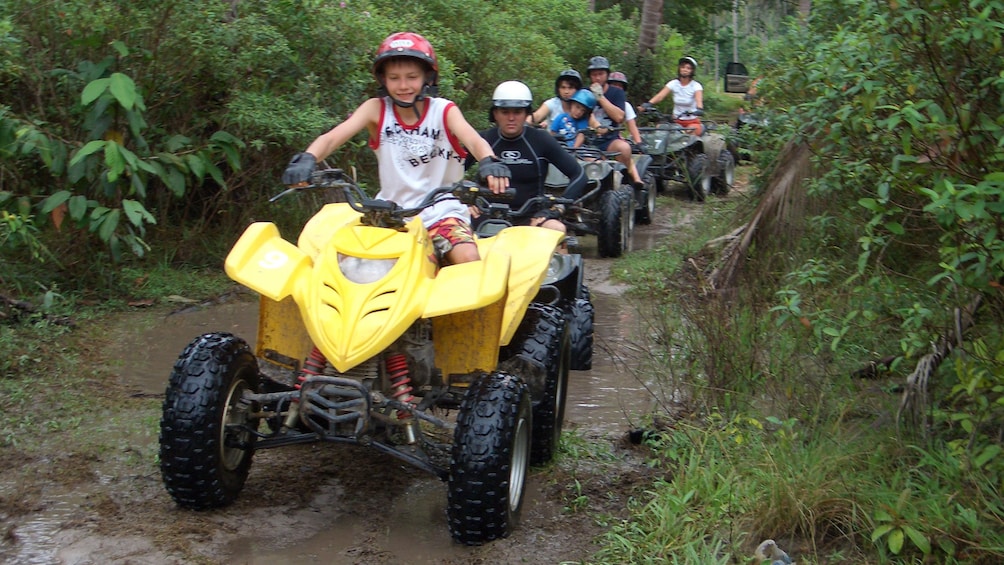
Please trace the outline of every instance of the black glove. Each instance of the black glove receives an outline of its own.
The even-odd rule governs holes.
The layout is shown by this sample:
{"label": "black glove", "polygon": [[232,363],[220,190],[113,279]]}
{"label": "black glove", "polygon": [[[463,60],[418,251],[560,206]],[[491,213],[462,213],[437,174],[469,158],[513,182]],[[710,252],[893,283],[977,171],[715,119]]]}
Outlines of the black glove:
{"label": "black glove", "polygon": [[486,181],[488,176],[493,176],[503,178],[511,178],[511,172],[508,166],[503,163],[499,157],[487,157],[479,161],[479,175],[482,181]]}
{"label": "black glove", "polygon": [[316,167],[316,158],[310,153],[306,152],[302,152],[295,155],[290,162],[282,176],[282,183],[287,186],[295,185],[309,181],[312,174]]}
{"label": "black glove", "polygon": [[704,110],[701,108],[696,108],[692,113],[693,115],[698,116],[703,116],[704,114]]}
{"label": "black glove", "polygon": [[655,110],[655,106],[651,103],[650,102],[646,102],[641,105],[642,113],[647,112]]}

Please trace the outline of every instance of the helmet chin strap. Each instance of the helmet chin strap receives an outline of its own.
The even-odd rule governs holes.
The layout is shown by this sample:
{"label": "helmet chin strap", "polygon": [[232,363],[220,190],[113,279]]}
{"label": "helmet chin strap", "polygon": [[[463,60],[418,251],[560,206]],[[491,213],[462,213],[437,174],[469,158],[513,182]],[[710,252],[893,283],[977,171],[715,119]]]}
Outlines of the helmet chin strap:
{"label": "helmet chin strap", "polygon": [[389,96],[395,106],[403,108],[412,108],[414,112],[416,119],[417,120],[421,119],[421,115],[415,103],[425,100],[430,89],[429,85],[427,83],[415,98],[414,102],[406,102],[399,100],[388,93]]}

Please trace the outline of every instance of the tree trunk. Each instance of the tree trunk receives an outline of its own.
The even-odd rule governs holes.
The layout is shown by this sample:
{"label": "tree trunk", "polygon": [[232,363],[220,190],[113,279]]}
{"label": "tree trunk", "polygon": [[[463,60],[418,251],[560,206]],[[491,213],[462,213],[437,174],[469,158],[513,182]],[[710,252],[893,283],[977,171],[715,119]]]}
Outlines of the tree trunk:
{"label": "tree trunk", "polygon": [[657,47],[659,27],[662,21],[663,4],[663,0],[644,0],[641,16],[641,27],[638,44],[639,50],[641,52],[655,53]]}
{"label": "tree trunk", "polygon": [[802,24],[806,25],[810,14],[811,8],[811,0],[799,0],[798,4],[799,8],[799,13]]}

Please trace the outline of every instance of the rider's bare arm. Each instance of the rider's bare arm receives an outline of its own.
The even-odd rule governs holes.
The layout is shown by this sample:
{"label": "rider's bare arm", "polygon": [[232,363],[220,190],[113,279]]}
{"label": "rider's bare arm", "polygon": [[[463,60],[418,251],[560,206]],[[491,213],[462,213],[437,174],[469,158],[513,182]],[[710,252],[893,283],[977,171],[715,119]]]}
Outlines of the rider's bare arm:
{"label": "rider's bare arm", "polygon": [[658,93],[649,100],[649,104],[655,105],[659,103],[669,95],[671,91],[668,86],[664,86]]}
{"label": "rider's bare arm", "polygon": [[531,114],[527,116],[527,123],[532,124],[539,124],[543,125],[545,120],[549,114],[549,110],[546,104],[542,104],[540,107]]}
{"label": "rider's bare arm", "polygon": [[381,101],[377,98],[371,98],[362,103],[347,119],[313,141],[306,151],[315,156],[318,161],[323,160],[362,130],[368,128],[371,138],[375,133],[382,109]]}
{"label": "rider's bare arm", "polygon": [[623,121],[625,114],[624,110],[613,103],[607,98],[604,96],[597,99],[598,104],[603,108],[609,118],[613,121],[619,123]]}

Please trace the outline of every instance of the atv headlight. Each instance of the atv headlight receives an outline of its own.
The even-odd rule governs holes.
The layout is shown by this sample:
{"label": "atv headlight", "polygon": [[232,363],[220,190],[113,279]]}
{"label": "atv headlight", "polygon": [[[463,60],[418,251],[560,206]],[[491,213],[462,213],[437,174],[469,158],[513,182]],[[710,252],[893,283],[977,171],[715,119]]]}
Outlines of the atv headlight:
{"label": "atv headlight", "polygon": [[358,284],[366,284],[375,282],[387,275],[396,263],[397,259],[366,259],[340,254],[338,256],[338,263],[341,271],[344,276],[351,281]]}
{"label": "atv headlight", "polygon": [[607,174],[607,165],[599,162],[588,162],[583,168],[588,179],[595,181],[603,180]]}

